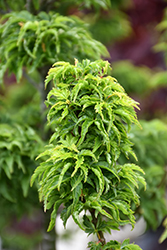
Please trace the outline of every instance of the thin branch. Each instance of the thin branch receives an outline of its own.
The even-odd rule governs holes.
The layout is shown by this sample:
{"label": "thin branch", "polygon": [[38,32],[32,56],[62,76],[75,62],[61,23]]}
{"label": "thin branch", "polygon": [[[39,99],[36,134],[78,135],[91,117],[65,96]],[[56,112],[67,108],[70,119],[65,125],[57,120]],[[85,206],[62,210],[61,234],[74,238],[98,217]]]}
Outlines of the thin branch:
{"label": "thin branch", "polygon": [[[105,239],[102,231],[98,231],[97,236],[99,241],[101,242],[103,246],[106,244],[106,240]],[[96,229],[97,226],[97,218],[95,216],[95,210],[93,209],[94,210],[90,210],[90,211],[92,218],[92,222],[94,225]]]}
{"label": "thin branch", "polygon": [[30,14],[35,14],[36,12],[35,8],[34,7],[33,1],[31,0],[26,0],[26,5],[25,5],[28,12],[32,13]]}
{"label": "thin branch", "polygon": [[46,93],[45,93],[46,91],[44,89],[44,80],[38,83],[37,83],[28,75],[24,69],[23,70],[23,75],[31,85],[35,88],[36,88],[36,90],[40,93],[41,99],[41,106],[40,110],[41,108],[41,113],[43,113],[45,109],[45,106],[44,102],[46,99]]}
{"label": "thin branch", "polygon": [[31,12],[31,0],[27,0],[26,3],[26,7],[27,11]]}
{"label": "thin branch", "polygon": [[28,75],[24,69],[23,70],[23,75],[30,84],[34,86],[33,87],[37,89],[39,92],[39,85],[41,84],[38,84]]}
{"label": "thin branch", "polygon": [[48,12],[49,11],[52,9],[53,5],[55,2],[55,0],[41,0],[40,5],[41,6],[39,12],[42,11]]}

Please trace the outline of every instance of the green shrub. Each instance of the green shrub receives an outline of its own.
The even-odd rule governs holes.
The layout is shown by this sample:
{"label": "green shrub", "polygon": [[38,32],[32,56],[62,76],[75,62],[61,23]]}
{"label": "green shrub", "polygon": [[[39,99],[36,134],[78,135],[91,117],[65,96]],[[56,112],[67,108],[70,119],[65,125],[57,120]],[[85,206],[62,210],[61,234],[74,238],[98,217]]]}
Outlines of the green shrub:
{"label": "green shrub", "polygon": [[[143,170],[135,164],[129,164],[119,165],[117,161],[121,153],[127,155],[135,155],[131,148],[132,144],[127,135],[132,123],[139,125],[134,109],[139,104],[129,97],[119,83],[112,77],[108,75],[110,68],[109,62],[100,60],[93,62],[84,59],[81,64],[76,60],[75,65],[65,62],[57,62],[50,70],[46,80],[46,86],[52,79],[54,86],[48,95],[47,106],[51,106],[48,115],[48,121],[55,126],[55,132],[52,136],[49,144],[44,152],[38,156],[44,160],[35,171],[31,182],[32,184],[37,177],[39,185],[39,198],[44,201],[44,210],[50,209],[53,205],[53,211],[51,217],[51,221],[48,230],[50,230],[54,227],[58,209],[62,203],[64,208],[61,212],[61,217],[65,226],[70,214],[78,226],[88,234],[96,234],[100,243],[89,243],[90,249],[117,249],[119,242],[112,241],[106,244],[103,233],[110,232],[111,229],[118,230],[120,225],[125,225],[129,223],[134,227],[135,221],[134,213],[131,208],[131,203],[134,202],[138,207],[139,203],[139,197],[136,191],[141,182],[145,187],[145,182],[143,176]],[[121,249],[132,249],[132,248],[126,240],[128,246]],[[84,215],[80,218],[81,211],[84,211]],[[139,249],[136,245],[133,249]],[[128,123],[128,128],[124,125]]]}

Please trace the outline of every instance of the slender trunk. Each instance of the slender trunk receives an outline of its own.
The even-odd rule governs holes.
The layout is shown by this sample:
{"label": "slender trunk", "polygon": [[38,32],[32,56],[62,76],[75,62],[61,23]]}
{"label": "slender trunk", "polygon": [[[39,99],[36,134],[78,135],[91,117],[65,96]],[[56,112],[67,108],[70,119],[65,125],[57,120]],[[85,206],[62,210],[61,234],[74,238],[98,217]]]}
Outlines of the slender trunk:
{"label": "slender trunk", "polygon": [[[102,231],[98,231],[97,234],[98,240],[102,243],[103,247],[106,243],[106,239],[105,241],[104,235]],[[92,222],[94,225],[96,229],[97,226],[97,218],[95,216],[95,210],[94,209],[90,210],[90,211],[92,218]]]}

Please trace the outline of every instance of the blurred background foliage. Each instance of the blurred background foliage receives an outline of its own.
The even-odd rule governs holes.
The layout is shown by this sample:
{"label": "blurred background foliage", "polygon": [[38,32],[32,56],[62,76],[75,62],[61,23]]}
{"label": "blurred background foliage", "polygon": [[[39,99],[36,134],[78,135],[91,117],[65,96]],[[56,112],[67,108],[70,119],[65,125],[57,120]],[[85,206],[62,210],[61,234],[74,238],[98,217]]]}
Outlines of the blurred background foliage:
{"label": "blurred background foliage", "polygon": [[[166,152],[167,148],[167,143],[166,145],[167,137],[167,127],[165,123],[158,119],[153,119],[149,121],[144,120],[140,120],[142,130],[134,126],[133,127],[129,135],[130,139],[134,144],[133,148],[136,154],[138,161],[137,161],[130,157],[130,161],[139,164],[145,172],[145,177],[147,181],[147,190],[146,192],[142,189],[139,190],[139,194],[141,198],[141,202],[140,207],[137,208],[137,216],[144,216],[144,218],[147,222],[147,227],[150,227],[155,230],[159,226],[163,219],[166,215],[166,198],[165,198],[167,170],[166,166],[167,158]],[[128,160],[122,156],[119,162],[123,163]]]}
{"label": "blurred background foliage", "polygon": [[[167,179],[167,158],[166,154],[167,148],[167,71],[167,0],[104,0],[100,1],[96,0],[20,0],[16,1],[0,0],[0,15],[2,19],[0,23],[0,78],[3,83],[0,88],[0,198],[0,233],[4,249],[37,249],[43,240],[43,231],[45,227],[42,204],[39,204],[36,187],[29,188],[29,179],[38,163],[34,160],[47,141],[50,128],[45,126],[46,112],[43,104],[48,91],[44,91],[43,83],[47,73],[53,62],[60,60],[73,61],[74,57],[81,59],[86,57],[92,60],[102,57],[112,63],[112,74],[125,89],[127,93],[140,103],[141,111],[137,112],[141,122],[142,130],[134,126],[129,135],[134,144],[133,148],[138,158],[138,165],[144,169],[147,183],[147,192],[140,188],[141,203],[139,208],[134,208],[137,219],[143,216],[147,224],[147,229],[158,230],[167,214],[166,200],[165,196]],[[162,244],[151,246],[152,250],[166,246],[165,236],[161,238]],[[128,160],[122,156],[119,163],[123,163]],[[41,24],[37,33],[37,21]],[[33,243],[28,244],[30,236]],[[59,17],[59,25],[55,19]],[[129,162],[135,162],[130,157]],[[50,28],[51,34],[47,33]],[[56,29],[57,33],[52,31]]]}

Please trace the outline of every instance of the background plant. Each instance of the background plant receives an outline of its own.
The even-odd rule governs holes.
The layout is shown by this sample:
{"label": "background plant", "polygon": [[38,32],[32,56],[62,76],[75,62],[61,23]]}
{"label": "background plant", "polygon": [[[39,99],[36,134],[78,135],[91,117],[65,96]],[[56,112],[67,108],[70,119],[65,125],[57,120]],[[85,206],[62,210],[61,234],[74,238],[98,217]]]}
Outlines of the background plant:
{"label": "background plant", "polygon": [[[143,192],[141,189],[139,192],[141,199],[140,207],[137,208],[137,216],[143,215],[147,223],[147,227],[155,229],[159,226],[163,219],[166,215],[166,200],[165,196],[166,190],[166,141],[167,131],[166,124],[161,121],[157,119],[152,119],[154,120],[148,121],[141,120],[140,122],[143,129],[139,129],[133,126],[129,135],[131,140],[134,144],[133,149],[137,157],[138,161],[131,157],[130,156],[130,161],[141,166],[145,173],[145,177],[147,181],[147,192]],[[120,160],[121,164],[127,162],[124,156]],[[148,199],[151,202],[147,202]]]}
{"label": "background plant", "polygon": [[[107,49],[100,43],[92,38],[85,24],[78,17],[68,17],[53,13],[41,12],[40,5],[35,1],[29,5],[25,1],[21,1],[17,4],[9,2],[5,2],[1,1],[1,6],[4,11],[12,9],[19,12],[11,12],[7,14],[1,19],[0,34],[1,38],[0,47],[2,54],[0,64],[1,83],[6,81],[6,77],[5,72],[10,73],[14,73],[18,82],[21,81],[22,83],[21,87],[15,87],[6,92],[2,89],[1,102],[1,120],[2,126],[10,122],[6,129],[9,130],[9,126],[14,130],[6,140],[6,136],[1,137],[3,147],[5,151],[4,156],[2,159],[3,171],[4,180],[2,190],[8,191],[6,188],[10,181],[10,186],[14,185],[17,189],[24,188],[24,194],[28,194],[26,200],[23,195],[18,197],[16,203],[11,203],[4,197],[1,211],[5,216],[7,209],[13,212],[8,213],[9,222],[13,216],[18,214],[17,210],[22,211],[21,215],[31,210],[25,210],[20,208],[26,205],[27,201],[29,209],[35,206],[38,210],[40,206],[38,203],[36,188],[30,189],[27,193],[30,177],[36,165],[35,158],[40,150],[39,146],[42,142],[38,141],[39,145],[35,147],[31,146],[31,137],[25,134],[25,123],[34,128],[34,139],[38,138],[37,133],[46,143],[47,139],[47,130],[45,130],[45,108],[44,103],[49,87],[46,91],[44,88],[44,80],[49,68],[55,60],[73,60],[74,56],[81,58],[87,57],[98,58],[102,55],[107,55]],[[28,164],[25,160],[23,164],[19,157],[24,157],[26,159],[30,159]],[[17,141],[18,145],[12,146],[12,140]],[[10,170],[12,173],[12,167],[16,170],[9,176]],[[31,148],[26,148],[24,144],[29,145]],[[33,203],[32,195],[37,203]],[[26,163],[26,169],[25,174],[23,171]],[[12,165],[12,160],[9,162],[10,159],[13,159],[14,168]],[[35,189],[35,194],[29,191]],[[19,177],[18,179],[13,178],[15,175]],[[4,146],[8,140],[9,145]],[[8,158],[11,153],[13,158]],[[13,195],[15,195],[15,190],[13,188]],[[2,225],[2,236],[4,231]],[[5,244],[8,244],[5,237]],[[32,165],[29,170],[29,164]],[[24,11],[20,11],[23,7]],[[33,130],[29,128],[29,132]],[[37,11],[40,14],[36,15]],[[7,166],[5,162],[9,163]]]}

